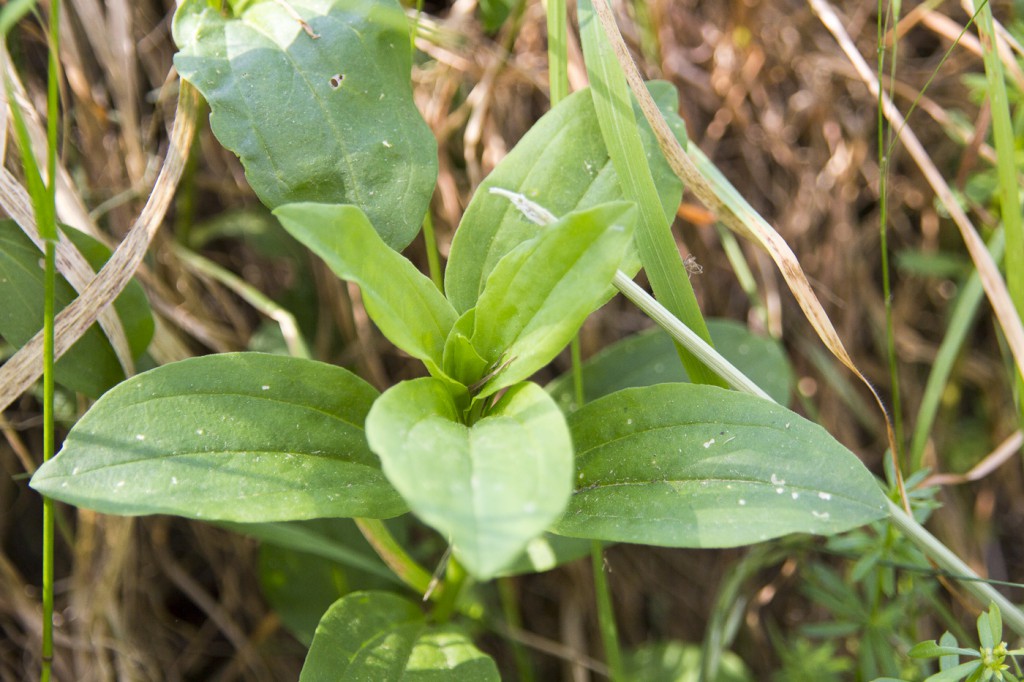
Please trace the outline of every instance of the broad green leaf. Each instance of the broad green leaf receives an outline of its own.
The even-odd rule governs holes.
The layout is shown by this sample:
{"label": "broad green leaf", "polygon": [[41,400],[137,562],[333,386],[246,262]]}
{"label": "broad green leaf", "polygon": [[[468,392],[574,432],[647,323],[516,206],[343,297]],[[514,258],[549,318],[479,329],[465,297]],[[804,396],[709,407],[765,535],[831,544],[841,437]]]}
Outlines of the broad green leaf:
{"label": "broad green leaf", "polygon": [[[44,274],[40,264],[42,254],[13,221],[4,219],[0,223],[0,302],[0,335],[15,347],[20,347],[42,328],[42,316],[44,293]],[[62,385],[95,398],[125,377],[111,345],[98,325],[93,325],[56,364],[56,381]],[[145,294],[137,282],[132,281],[120,295],[114,305],[123,325],[133,356],[138,357],[145,351],[153,334],[154,324]],[[100,269],[110,255],[110,251],[89,236],[72,228],[61,226],[62,233],[73,242],[95,271]],[[77,298],[77,293],[59,274],[56,281],[55,306],[58,312]]]}
{"label": "broad green leaf", "polygon": [[[237,17],[227,17],[206,0],[184,0],[175,14],[172,31],[180,51],[173,60],[181,76],[196,86],[211,106],[211,128],[222,144],[240,157],[252,189],[269,208],[304,201],[353,204],[362,208],[389,247],[403,249],[417,234],[437,177],[436,142],[413,103],[410,81],[411,57],[408,22],[396,0],[259,0],[237,7]],[[290,5],[318,37],[312,37],[288,11]]]}
{"label": "broad green leaf", "polygon": [[416,605],[395,595],[382,592],[357,592],[343,598],[332,605],[319,624],[300,676],[300,682],[336,682],[340,680],[355,682],[446,682],[496,682],[500,679],[494,662],[475,647],[470,639],[455,626],[430,626]]}
{"label": "broad green leaf", "polygon": [[307,360],[252,353],[234,353],[188,359],[141,374],[108,391],[71,430],[60,453],[37,471],[30,484],[38,491],[59,500],[106,513],[126,515],[165,513],[200,519],[250,522],[350,516],[387,517],[405,512],[405,505],[380,471],[380,463],[367,446],[362,423],[378,392],[343,368]]}
{"label": "broad green leaf", "polygon": [[588,315],[606,299],[606,293],[632,237],[637,212],[631,203],[614,202],[570,214],[546,228],[540,235],[518,246],[501,260],[490,274],[476,308],[473,334],[470,341],[481,357],[492,367],[500,371],[481,388],[479,395],[484,396],[525,379],[551,361],[571,340]]}
{"label": "broad green leaf", "polygon": [[662,384],[643,388],[622,390],[585,406],[568,418],[576,447],[576,491],[564,516],[552,530],[569,536],[677,547],[727,547],[753,543],[795,532],[834,534],[884,517],[886,501],[875,480],[858,459],[821,428],[779,405],[748,395],[704,385]]}
{"label": "broad green leaf", "polygon": [[[496,187],[522,194],[560,217],[573,211],[621,199],[623,195],[602,138],[590,91],[586,88],[568,97],[541,118],[482,183],[468,206],[453,240],[445,276],[445,291],[453,306],[461,313],[475,306],[490,273],[504,256],[521,243],[536,236],[544,229],[530,222],[504,197],[490,193],[490,188]],[[678,207],[682,191],[681,183],[668,166],[647,123],[634,102],[640,129],[667,220],[671,221]],[[647,86],[681,142],[686,140],[685,125],[677,114],[677,91],[666,82],[651,82]],[[635,273],[640,265],[631,247],[621,267],[630,274]]]}
{"label": "broad green leaf", "polygon": [[385,392],[372,408],[366,422],[367,437],[373,450],[380,456],[385,474],[420,519],[440,532],[451,542],[455,555],[471,574],[483,580],[494,576],[512,562],[528,544],[561,515],[571,490],[572,444],[564,419],[552,399],[536,384],[524,383],[511,387],[484,417],[470,427],[461,422],[461,411],[439,379],[427,378],[404,382]]}
{"label": "broad green leaf", "polygon": [[405,258],[388,247],[377,234],[363,212],[354,206],[303,203],[279,207],[273,212],[292,235],[324,260],[339,277],[357,283],[360,287],[367,312],[388,339],[398,347],[427,364],[432,374],[440,374],[445,341],[457,318],[454,310],[434,284]]}
{"label": "broad green leaf", "polygon": [[[583,364],[583,381],[585,402],[590,402],[621,389],[673,382],[688,382],[689,378],[679,360],[674,343],[667,333],[656,327],[633,335],[607,347]],[[707,325],[716,350],[781,404],[789,403],[793,379],[793,373],[782,346],[773,339],[756,335],[739,322],[725,319],[707,319]],[[565,411],[577,410],[571,374],[565,374],[549,384],[547,389]]]}

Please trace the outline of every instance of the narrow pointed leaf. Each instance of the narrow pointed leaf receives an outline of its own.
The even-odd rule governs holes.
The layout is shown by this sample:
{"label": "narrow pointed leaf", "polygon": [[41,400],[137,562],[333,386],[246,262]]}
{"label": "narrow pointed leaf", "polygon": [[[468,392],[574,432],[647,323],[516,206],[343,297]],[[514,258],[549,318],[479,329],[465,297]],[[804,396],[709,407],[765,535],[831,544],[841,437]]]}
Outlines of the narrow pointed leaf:
{"label": "narrow pointed leaf", "polygon": [[616,202],[570,214],[548,227],[537,237],[522,244],[502,259],[491,273],[476,307],[472,344],[483,359],[500,371],[481,388],[479,395],[486,396],[502,388],[526,379],[553,359],[571,340],[588,315],[606,300],[609,285],[631,240],[637,211],[630,203]]}
{"label": "narrow pointed leaf", "polygon": [[[490,188],[495,187],[522,194],[560,217],[574,211],[621,199],[623,195],[603,141],[589,88],[567,97],[539,120],[483,182],[468,206],[454,237],[445,276],[445,288],[448,298],[460,313],[474,306],[483,289],[489,274],[503,257],[518,245],[540,233],[543,228],[528,221],[505,197],[490,193]],[[657,143],[644,118],[638,114],[639,126],[667,221],[672,219],[681,200],[682,186],[658,150]],[[678,93],[669,83],[655,81],[648,84],[649,90],[682,143],[686,140],[685,125],[676,113]],[[631,275],[639,268],[639,262],[631,247],[621,267]]]}
{"label": "narrow pointed leaf", "polygon": [[405,505],[383,476],[377,457],[368,448],[362,426],[377,391],[342,368],[307,360],[252,353],[235,353],[194,358],[159,368],[127,380],[104,395],[73,428],[57,456],[39,468],[31,480],[32,487],[52,498],[106,513],[128,515],[165,513],[201,519],[247,522],[352,516],[387,517],[405,512]]}
{"label": "narrow pointed leaf", "polygon": [[624,390],[587,405],[568,418],[577,450],[575,492],[566,513],[553,530],[570,536],[678,547],[725,547],[753,543],[795,532],[834,534],[885,516],[886,500],[872,476],[856,457],[818,426],[773,403],[744,394],[703,385],[665,384]]}
{"label": "narrow pointed leaf", "polygon": [[445,341],[457,318],[454,310],[434,284],[405,258],[388,247],[374,230],[364,213],[356,206],[301,203],[279,207],[274,212],[288,232],[325,261],[335,274],[360,286],[364,304],[368,313],[387,338],[404,351],[428,364],[432,373],[439,374],[442,363]]}
{"label": "narrow pointed leaf", "polygon": [[422,682],[498,682],[500,678],[493,660],[478,650],[467,636],[454,626],[436,626],[428,624],[417,605],[387,592],[356,592],[335,602],[320,621],[300,676],[300,682],[335,682],[342,679],[363,682],[391,681]]}
{"label": "narrow pointed leaf", "polygon": [[510,388],[485,417],[470,427],[461,423],[461,412],[440,380],[429,378],[401,383],[386,392],[374,405],[365,423],[370,446],[380,455],[386,475],[416,514],[451,541],[455,554],[471,574],[483,580],[494,576],[509,564],[562,513],[571,490],[572,445],[564,419],[551,398],[537,384],[523,383]]}
{"label": "narrow pointed leaf", "polygon": [[[44,281],[40,251],[12,220],[1,220],[0,225],[0,302],[0,335],[13,346],[20,347],[41,329],[44,292]],[[98,325],[93,325],[56,364],[56,381],[62,385],[95,398],[124,378],[123,371],[111,345]],[[133,280],[115,301],[115,308],[122,322],[133,356],[138,357],[145,351],[153,335],[154,324],[146,297],[140,285]],[[72,240],[92,267],[98,271],[110,256],[110,251],[89,236],[72,228],[62,227],[62,234]],[[55,304],[58,312],[78,296],[75,290],[58,274],[55,291]]]}
{"label": "narrow pointed leaf", "polygon": [[[436,141],[413,103],[410,81],[411,55],[408,21],[395,0],[257,0],[235,6],[239,16],[227,17],[206,0],[181,1],[171,28],[180,51],[174,62],[182,77],[195,85],[211,106],[211,128],[222,144],[240,157],[253,190],[269,208],[300,201],[355,204],[364,210],[387,244],[396,249],[404,248],[418,231],[437,177]],[[305,25],[289,12],[289,7],[301,17]]]}

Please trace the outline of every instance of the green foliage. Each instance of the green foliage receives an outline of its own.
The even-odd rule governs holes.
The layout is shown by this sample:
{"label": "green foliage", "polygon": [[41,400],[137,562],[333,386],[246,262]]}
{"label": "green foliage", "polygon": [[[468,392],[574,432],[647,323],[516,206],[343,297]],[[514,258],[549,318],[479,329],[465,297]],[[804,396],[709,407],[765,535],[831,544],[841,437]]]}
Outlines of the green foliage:
{"label": "green foliage", "polygon": [[[0,336],[16,347],[25,344],[42,326],[41,314],[44,294],[44,272],[39,266],[41,252],[11,219],[0,222],[0,298],[4,303],[0,308]],[[56,381],[70,389],[95,398],[125,377],[111,345],[98,325],[93,325],[56,364]],[[146,297],[140,285],[133,280],[115,301],[114,307],[121,320],[133,355],[139,358],[148,346],[153,334],[154,324]],[[91,237],[72,228],[62,226],[62,233],[74,243],[94,270],[99,270],[110,256],[110,251]],[[55,283],[55,307],[58,312],[76,298],[77,292],[59,275]]]}
{"label": "green foliage", "polygon": [[183,78],[194,84],[211,105],[211,127],[222,144],[240,157],[253,190],[268,207],[306,201],[348,203],[360,206],[390,247],[404,248],[417,233],[437,177],[436,142],[411,100],[409,24],[395,0],[308,0],[293,4],[314,36],[288,12],[285,3],[263,0],[235,4],[236,17],[226,17],[205,0],[180,2],[173,24],[174,38],[180,49],[174,64]]}
{"label": "green foliage", "polygon": [[318,626],[300,677],[300,682],[333,682],[337,680],[458,680],[468,682],[492,682],[500,679],[493,661],[473,646],[471,640],[456,627],[430,625],[415,604],[389,593],[373,592],[357,592],[342,598],[329,609]]}
{"label": "green foliage", "polygon": [[128,515],[170,513],[193,518],[245,522],[302,519],[332,516],[388,517],[404,512],[406,506],[381,473],[378,460],[366,445],[362,422],[378,392],[344,369],[318,362],[260,354],[221,354],[182,361],[146,372],[120,384],[102,397],[69,434],[60,453],[37,471],[32,480],[33,488],[56,499],[109,513]]}
{"label": "green foliage", "polygon": [[577,450],[575,491],[567,513],[555,530],[565,535],[678,547],[725,547],[752,543],[794,532],[837,533],[885,516],[883,494],[858,459],[821,428],[771,402],[715,387],[687,384],[664,384],[621,391],[586,405],[568,418]]}
{"label": "green foliage", "polygon": [[[1012,673],[1005,659],[1024,655],[1024,649],[1010,650],[1003,638],[1001,612],[995,604],[991,604],[989,609],[977,618],[978,648],[960,648],[955,637],[946,632],[939,641],[922,641],[910,650],[910,656],[916,658],[939,658],[940,671],[927,678],[926,682],[953,682],[959,680],[970,682],[984,682],[1001,680],[1016,682],[1021,679],[1020,666],[1016,667],[1017,673]],[[960,664],[961,657],[968,657],[974,659]]]}

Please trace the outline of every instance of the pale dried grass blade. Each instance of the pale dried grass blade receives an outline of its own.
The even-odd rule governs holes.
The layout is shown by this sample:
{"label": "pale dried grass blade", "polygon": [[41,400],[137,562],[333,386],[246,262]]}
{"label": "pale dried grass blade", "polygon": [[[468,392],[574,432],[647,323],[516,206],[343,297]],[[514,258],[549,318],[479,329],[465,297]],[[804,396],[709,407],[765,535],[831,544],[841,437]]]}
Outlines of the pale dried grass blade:
{"label": "pale dried grass blade", "polygon": [[[147,202],[131,230],[105,265],[77,299],[56,317],[55,354],[59,358],[92,325],[101,310],[110,304],[125,287],[144,258],[150,242],[161,225],[182,174],[196,128],[197,92],[186,82],[181,80],[177,107],[169,148],[159,175]],[[42,334],[39,333],[0,368],[0,412],[5,409],[40,376],[42,365]]]}
{"label": "pale dried grass blade", "polygon": [[[45,249],[44,242],[38,231],[28,193],[5,168],[0,168],[0,206],[18,225],[42,253]],[[77,293],[81,294],[95,275],[90,265],[69,239],[59,239],[55,246],[55,260],[57,270]],[[107,307],[100,312],[98,320],[110,343],[126,376],[134,375],[134,364],[130,347],[121,321],[112,307]]]}
{"label": "pale dried grass blade", "polygon": [[593,3],[597,15],[625,73],[629,84],[654,132],[670,166],[687,187],[733,231],[757,244],[771,256],[805,315],[823,342],[836,357],[868,387],[885,417],[887,435],[891,451],[896,453],[895,438],[888,414],[880,395],[855,365],[808,281],[797,258],[784,240],[743,198],[694,145],[687,151],[679,144],[650,96],[621,36],[610,10],[605,2],[599,0]]}
{"label": "pale dried grass blade", "polygon": [[1024,445],[1024,432],[1017,430],[1008,437],[965,474],[934,474],[921,483],[922,487],[937,485],[954,485],[981,480],[995,471],[1021,450],[1022,445]]}
{"label": "pale dried grass blade", "polygon": [[1013,356],[1019,373],[1024,377],[1024,328],[996,264],[991,257],[984,243],[947,183],[930,158],[927,152],[889,97],[882,93],[875,75],[856,48],[832,7],[823,0],[809,0],[812,7],[826,27],[833,35],[872,95],[881,99],[884,114],[900,140],[922,172],[939,199],[960,231],[972,260],[978,271],[980,280]]}

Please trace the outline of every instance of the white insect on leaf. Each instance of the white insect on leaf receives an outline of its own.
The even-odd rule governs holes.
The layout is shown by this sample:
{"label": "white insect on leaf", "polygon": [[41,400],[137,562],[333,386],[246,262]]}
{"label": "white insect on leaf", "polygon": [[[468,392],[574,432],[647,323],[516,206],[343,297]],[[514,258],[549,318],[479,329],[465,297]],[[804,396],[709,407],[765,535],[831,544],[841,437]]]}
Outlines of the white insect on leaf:
{"label": "white insect on leaf", "polygon": [[552,224],[558,220],[552,213],[542,206],[529,199],[523,194],[514,192],[498,187],[491,187],[489,192],[503,197],[511,201],[514,207],[529,221],[542,226]]}

